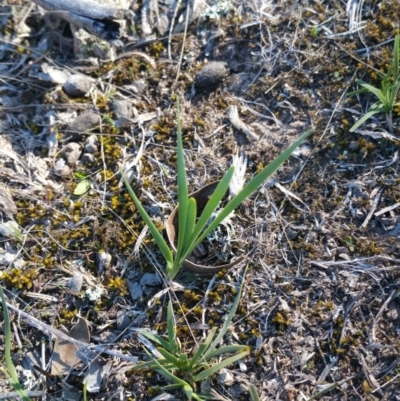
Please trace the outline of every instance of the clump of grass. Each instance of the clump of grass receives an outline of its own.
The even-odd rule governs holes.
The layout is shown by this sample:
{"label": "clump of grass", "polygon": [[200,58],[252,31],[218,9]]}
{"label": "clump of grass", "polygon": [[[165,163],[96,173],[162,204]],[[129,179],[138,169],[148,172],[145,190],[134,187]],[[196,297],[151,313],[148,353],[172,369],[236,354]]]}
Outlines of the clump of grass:
{"label": "clump of grass", "polygon": [[184,155],[179,105],[179,101],[177,97],[177,162],[178,200],[179,204],[178,215],[178,237],[177,250],[174,254],[153,222],[130,185],[128,180],[123,171],[120,172],[130,195],[156,242],[166,262],[166,272],[169,280],[174,280],[185,260],[202,241],[211,233],[239,206],[269,178],[290,156],[303,140],[309,136],[314,130],[310,129],[265,167],[248,182],[216,215],[210,224],[210,218],[215,212],[229,187],[236,167],[231,166],[217,186],[199,218],[197,220],[197,207],[195,198],[189,198],[189,194]]}
{"label": "clump of grass", "polygon": [[377,71],[377,74],[380,80],[381,85],[380,89],[361,80],[357,80],[357,83],[363,88],[349,93],[348,96],[352,96],[363,93],[370,93],[378,99],[368,110],[366,114],[361,118],[350,128],[350,132],[354,132],[358,128],[366,121],[374,115],[380,113],[384,113],[386,117],[386,122],[390,133],[393,133],[393,128],[392,111],[395,106],[400,106],[400,102],[397,102],[400,88],[399,59],[399,34],[397,34],[394,42],[393,59],[386,74]]}
{"label": "clump of grass", "polygon": [[6,369],[2,366],[0,367],[0,371],[4,373],[7,377],[10,383],[16,391],[24,401],[31,401],[31,400],[26,393],[22,387],[19,381],[16,370],[13,364],[11,356],[11,328],[9,315],[7,306],[4,294],[1,285],[0,288],[0,296],[3,308],[5,337],[4,352],[6,365]]}
{"label": "clump of grass", "polygon": [[[171,301],[169,301],[167,309],[167,338],[147,331],[140,331],[139,338],[149,351],[145,351],[152,357],[150,361],[139,363],[132,370],[140,370],[147,368],[155,371],[169,380],[172,384],[165,387],[165,390],[181,389],[189,400],[194,399],[198,401],[208,399],[207,395],[197,393],[195,384],[211,376],[225,367],[247,356],[250,352],[250,347],[243,345],[228,345],[217,348],[226,333],[238,306],[241,296],[244,280],[243,279],[236,297],[229,314],[224,324],[216,336],[217,328],[211,329],[205,341],[199,344],[197,349],[194,354],[190,356],[182,350],[181,344],[177,337],[177,332],[173,308]],[[226,354],[233,354],[233,356],[223,359],[216,363],[214,359]],[[148,342],[147,339],[151,340],[157,347]],[[246,267],[243,278],[247,271]]]}

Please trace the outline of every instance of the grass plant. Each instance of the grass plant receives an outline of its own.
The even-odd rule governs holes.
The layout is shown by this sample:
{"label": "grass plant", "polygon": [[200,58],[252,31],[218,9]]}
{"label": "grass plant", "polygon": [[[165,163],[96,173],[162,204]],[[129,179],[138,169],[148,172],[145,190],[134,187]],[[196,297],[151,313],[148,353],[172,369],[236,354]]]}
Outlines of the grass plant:
{"label": "grass plant", "polygon": [[177,251],[175,255],[154,224],[130,185],[126,175],[121,171],[122,178],[132,199],[154,238],[166,262],[166,272],[168,279],[173,280],[177,275],[184,261],[201,242],[240,205],[268,179],[290,156],[297,147],[313,132],[312,128],[307,131],[276,158],[265,167],[244,186],[220,211],[213,221],[209,223],[211,217],[219,205],[229,187],[234,171],[234,166],[230,167],[219,183],[199,218],[197,220],[197,207],[195,199],[189,197],[188,183],[185,164],[180,116],[179,99],[177,99],[177,176],[179,209],[178,210],[178,236]]}
{"label": "grass plant", "polygon": [[386,74],[376,71],[380,79],[381,87],[380,89],[361,80],[355,81],[363,88],[349,93],[348,96],[352,96],[363,93],[371,93],[378,99],[368,110],[365,115],[361,118],[350,128],[350,132],[354,132],[358,128],[366,121],[374,115],[380,113],[385,113],[387,125],[390,133],[393,133],[393,127],[392,112],[394,107],[400,105],[400,102],[397,101],[400,88],[399,61],[399,34],[397,34],[394,41],[393,58]]}
{"label": "grass plant", "polygon": [[19,381],[16,370],[13,363],[11,356],[11,327],[9,315],[7,306],[5,298],[2,287],[0,285],[0,296],[2,304],[3,309],[4,321],[4,328],[5,336],[4,353],[6,365],[7,368],[0,366],[0,371],[4,373],[7,377],[11,385],[24,401],[29,401],[31,400],[26,393],[22,387]]}
{"label": "grass plant", "polygon": [[[250,347],[242,345],[228,345],[217,348],[226,333],[238,306],[241,296],[244,280],[247,271],[246,267],[240,287],[230,311],[224,324],[217,334],[217,328],[212,328],[204,341],[198,345],[197,349],[190,358],[187,353],[182,351],[182,347],[177,338],[176,325],[172,303],[169,301],[167,309],[167,338],[142,330],[140,334],[150,340],[157,345],[155,348],[150,345],[147,346],[151,360],[140,363],[134,367],[134,370],[140,370],[146,368],[154,370],[171,382],[171,385],[165,386],[165,390],[181,389],[189,400],[194,399],[198,401],[208,399],[207,395],[196,393],[196,383],[206,379],[227,366],[247,356],[250,352]],[[219,362],[212,362],[216,358],[226,354],[233,354],[233,356],[223,359]],[[146,340],[141,342],[146,344]]]}

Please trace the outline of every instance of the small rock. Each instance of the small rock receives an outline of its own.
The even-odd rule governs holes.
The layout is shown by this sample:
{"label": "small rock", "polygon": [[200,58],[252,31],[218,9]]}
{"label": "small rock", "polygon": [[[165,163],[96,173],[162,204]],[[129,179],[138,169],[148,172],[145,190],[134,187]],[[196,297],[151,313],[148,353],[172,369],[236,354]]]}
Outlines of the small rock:
{"label": "small rock", "polygon": [[147,82],[143,79],[139,79],[135,81],[134,81],[131,86],[135,93],[140,94],[144,92],[147,88]]}
{"label": "small rock", "polygon": [[81,163],[85,165],[87,165],[91,163],[94,163],[96,159],[91,153],[87,153],[83,154],[80,160]]}
{"label": "small rock", "polygon": [[66,164],[65,160],[61,158],[62,159],[58,159],[55,164],[54,167],[55,174],[62,176],[66,176],[70,175],[70,169],[68,165]]}
{"label": "small rock", "polygon": [[350,260],[350,256],[346,253],[342,253],[338,255],[339,258],[344,260],[348,260],[346,261]]}
{"label": "small rock", "polygon": [[66,140],[79,140],[82,134],[86,133],[86,132],[91,130],[100,125],[100,115],[94,112],[89,111],[89,112],[84,113],[79,116],[70,124],[68,126],[66,130]]}
{"label": "small rock", "polygon": [[79,159],[79,158],[81,154],[81,148],[79,144],[74,142],[70,142],[72,143],[67,144],[64,148],[63,154],[66,159],[67,164],[70,166],[74,166]]}
{"label": "small rock", "polygon": [[128,119],[132,118],[133,112],[132,105],[130,101],[125,99],[121,99],[123,100],[118,100],[114,101],[113,105],[113,109],[115,116],[117,119],[124,118]]}
{"label": "small rock", "polygon": [[357,151],[359,148],[359,143],[356,141],[350,141],[349,146],[349,150],[353,151]]}
{"label": "small rock", "polygon": [[69,280],[67,286],[70,290],[71,293],[75,295],[78,295],[81,290],[83,282],[83,276],[80,274],[76,274]]}
{"label": "small rock", "polygon": [[80,74],[74,74],[69,76],[64,86],[64,90],[66,94],[72,97],[81,97],[86,95],[89,91],[91,87],[92,80],[84,75]]}
{"label": "small rock", "polygon": [[213,61],[215,62],[210,62],[204,66],[202,68],[195,76],[195,83],[198,87],[203,88],[213,87],[219,84],[224,78],[227,74],[228,70],[225,62],[221,62]]}
{"label": "small rock", "polygon": [[91,153],[95,153],[98,149],[98,140],[97,135],[93,134],[86,139],[85,146],[86,152]]}
{"label": "small rock", "polygon": [[128,286],[129,292],[133,301],[135,301],[141,298],[143,294],[143,291],[140,285],[136,282],[132,283],[132,282],[128,280]]}
{"label": "small rock", "polygon": [[289,227],[287,227],[285,231],[286,231],[286,234],[289,240],[293,240],[297,238],[298,234],[297,231],[293,230]]}
{"label": "small rock", "polygon": [[235,383],[235,381],[233,375],[229,372],[224,369],[219,373],[217,380],[217,381],[220,385],[231,386]]}
{"label": "small rock", "polygon": [[155,286],[160,284],[160,280],[157,274],[151,273],[145,273],[142,277],[140,281],[140,285],[143,286],[147,285],[150,286]]}
{"label": "small rock", "polygon": [[117,328],[119,330],[125,330],[131,323],[131,321],[126,312],[127,311],[121,310],[117,312],[117,320],[116,318]]}

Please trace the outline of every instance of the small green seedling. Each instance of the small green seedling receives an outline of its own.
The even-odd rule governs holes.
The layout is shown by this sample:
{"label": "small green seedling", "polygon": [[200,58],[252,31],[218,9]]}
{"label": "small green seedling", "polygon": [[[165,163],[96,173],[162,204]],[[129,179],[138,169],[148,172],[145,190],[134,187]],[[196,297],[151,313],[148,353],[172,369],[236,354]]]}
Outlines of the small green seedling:
{"label": "small green seedling", "polygon": [[[238,306],[241,296],[244,279],[243,279],[234,302],[226,320],[223,326],[215,337],[217,329],[215,328],[211,329],[204,342],[200,343],[197,349],[191,357],[186,353],[182,351],[182,347],[176,336],[176,326],[172,304],[170,300],[167,309],[167,338],[145,331],[141,331],[141,335],[147,338],[157,345],[156,350],[148,345],[149,353],[152,360],[140,363],[132,369],[139,370],[146,368],[152,369],[169,380],[172,384],[165,387],[165,390],[172,390],[181,389],[189,400],[194,399],[198,401],[208,399],[207,395],[197,394],[195,384],[211,376],[225,367],[249,355],[251,349],[247,346],[239,345],[228,345],[217,348],[226,333]],[[233,354],[233,356],[223,359],[217,363],[212,361],[216,358],[226,354]],[[242,276],[245,277],[247,268]],[[157,357],[151,356],[150,351]]]}
{"label": "small green seedling", "polygon": [[397,34],[394,42],[393,59],[386,75],[378,71],[377,73],[381,81],[381,89],[375,87],[361,80],[355,81],[363,88],[349,93],[348,96],[352,96],[357,94],[371,92],[378,100],[368,110],[366,114],[360,119],[350,128],[350,132],[354,132],[358,128],[367,120],[377,113],[385,113],[387,125],[390,133],[393,133],[393,129],[392,112],[394,107],[400,105],[400,102],[397,101],[400,88],[399,61],[399,34]]}
{"label": "small green seedling", "polygon": [[16,391],[24,401],[31,401],[22,387],[19,381],[16,370],[13,364],[11,356],[11,328],[9,315],[7,306],[4,294],[1,285],[0,288],[0,296],[3,309],[4,321],[5,340],[4,349],[5,360],[7,369],[2,366],[0,367],[0,371],[4,373],[7,377],[10,383]]}
{"label": "small green seedling", "polygon": [[230,167],[219,183],[199,218],[197,220],[197,206],[194,198],[189,198],[189,192],[185,164],[179,106],[179,100],[177,101],[177,176],[179,209],[178,210],[178,237],[177,250],[175,256],[166,242],[154,224],[131,187],[125,174],[121,171],[122,178],[132,199],[150,231],[166,261],[166,271],[168,279],[173,280],[177,275],[184,261],[202,241],[273,174],[290,156],[297,147],[312,133],[312,129],[308,130],[259,173],[251,179],[243,189],[238,193],[222,208],[213,221],[209,224],[210,219],[222,200],[228,188],[234,173],[234,166]]}

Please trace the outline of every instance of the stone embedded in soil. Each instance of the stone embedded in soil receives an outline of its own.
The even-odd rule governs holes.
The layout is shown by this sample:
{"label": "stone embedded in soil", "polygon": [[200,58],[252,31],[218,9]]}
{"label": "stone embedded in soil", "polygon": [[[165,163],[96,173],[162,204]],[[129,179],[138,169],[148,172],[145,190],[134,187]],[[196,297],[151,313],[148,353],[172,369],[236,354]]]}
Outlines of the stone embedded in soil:
{"label": "stone embedded in soil", "polygon": [[126,99],[121,99],[123,100],[118,100],[114,101],[113,106],[113,110],[117,119],[123,118],[127,118],[128,119],[132,118],[133,112],[132,105],[130,101]]}
{"label": "stone embedded in soil", "polygon": [[160,284],[160,280],[157,274],[151,273],[145,273],[141,279],[140,281],[140,285],[143,286],[147,285],[151,286],[155,286]]}
{"label": "stone embedded in soil", "polygon": [[206,88],[213,87],[217,85],[224,79],[228,72],[227,66],[225,62],[213,61],[215,62],[210,62],[203,66],[201,70],[196,74],[195,79],[195,83],[198,87],[202,88]]}
{"label": "stone embedded in soil", "polygon": [[68,176],[70,173],[70,169],[68,165],[66,163],[64,159],[60,158],[55,163],[54,168],[55,174],[62,176]]}
{"label": "stone embedded in soil", "polygon": [[117,320],[116,318],[117,328],[119,330],[123,330],[127,328],[131,323],[131,321],[126,311],[122,310],[121,310],[117,312]]}
{"label": "stone embedded in soil", "polygon": [[67,95],[71,97],[81,97],[86,95],[89,91],[91,87],[92,82],[91,78],[85,76],[81,74],[74,74],[69,76],[64,86],[64,90]]}
{"label": "stone embedded in soil", "polygon": [[93,134],[86,139],[85,146],[85,148],[86,152],[91,153],[95,153],[98,149],[98,140],[97,135]]}
{"label": "stone embedded in soil", "polygon": [[94,112],[90,111],[82,114],[76,118],[73,122],[69,124],[66,130],[66,140],[79,140],[82,134],[84,134],[88,131],[91,130],[100,125],[100,115]]}
{"label": "stone embedded in soil", "polygon": [[132,300],[135,301],[142,297],[143,293],[142,287],[141,287],[139,283],[135,282],[131,282],[130,280],[127,281],[128,287],[128,289]]}
{"label": "stone embedded in soil", "polygon": [[67,144],[64,148],[63,154],[65,158],[68,165],[70,166],[74,166],[79,159],[80,156],[82,152],[81,148],[79,144],[74,142],[70,142],[72,143]]}

